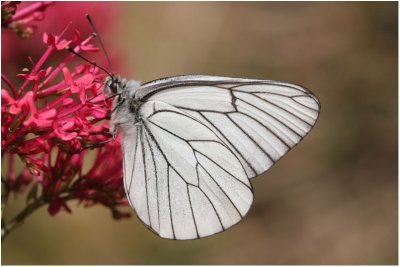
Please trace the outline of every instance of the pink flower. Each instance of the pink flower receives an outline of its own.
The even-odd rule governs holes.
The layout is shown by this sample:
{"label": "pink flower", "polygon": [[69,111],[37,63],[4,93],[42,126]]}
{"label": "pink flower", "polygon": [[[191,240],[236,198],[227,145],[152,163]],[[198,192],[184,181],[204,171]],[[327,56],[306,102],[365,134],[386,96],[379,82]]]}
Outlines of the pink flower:
{"label": "pink flower", "polygon": [[71,213],[71,211],[69,207],[67,205],[65,201],[61,198],[57,196],[53,198],[48,207],[48,211],[50,215],[54,216],[55,215],[62,209],[63,209],[69,213]]}
{"label": "pink flower", "polygon": [[81,35],[79,31],[75,31],[75,36],[74,34],[73,42],[78,46],[79,46],[82,51],[93,52],[95,52],[99,50],[99,49],[92,44],[84,44],[81,40],[80,35]]}
{"label": "pink flower", "polygon": [[[25,192],[29,187],[28,202],[32,205],[48,205],[48,213],[53,216],[62,210],[71,212],[67,202],[74,199],[79,200],[86,208],[99,204],[111,210],[113,217],[117,219],[127,217],[129,213],[121,211],[119,207],[128,205],[122,182],[122,156],[119,139],[112,140],[109,131],[108,115],[111,111],[111,100],[105,101],[102,81],[106,75],[99,69],[85,62],[73,68],[68,65],[75,56],[71,53],[66,54],[64,47],[71,46],[77,53],[92,53],[84,56],[91,58],[98,49],[92,43],[94,35],[81,39],[79,31],[75,30],[72,39],[66,37],[69,25],[59,34],[43,33],[42,54],[30,69],[15,75],[15,80],[2,72],[2,79],[4,86],[1,91],[2,104],[1,111],[1,137],[2,157],[7,163],[8,176],[2,180],[5,190],[5,199],[12,193],[18,195]],[[17,157],[26,165],[19,173],[14,167],[14,162]],[[94,161],[90,166],[87,160],[90,149],[96,153]],[[31,12],[42,12],[46,4],[42,4],[42,9],[37,5],[30,7]],[[29,17],[29,12],[21,16],[17,8],[15,15],[11,15],[10,22],[19,14],[20,19]],[[8,11],[12,14],[14,6],[8,2]],[[57,64],[56,57],[64,56]],[[16,81],[22,79],[22,84]],[[84,172],[83,165],[88,171]]]}
{"label": "pink flower", "polygon": [[5,1],[1,3],[2,11],[2,27],[6,27],[16,32],[20,37],[25,38],[30,38],[31,34],[35,32],[36,28],[33,24],[33,22],[43,20],[44,16],[43,11],[54,2],[47,1],[49,2],[40,2],[34,3],[30,5],[20,9],[17,8],[18,2],[9,1]]}
{"label": "pink flower", "polygon": [[[78,43],[78,38],[82,43],[83,39],[81,36],[89,36],[93,31],[84,17],[85,13],[91,14],[95,20],[96,26],[103,39],[107,39],[108,36],[115,36],[116,19],[121,15],[122,8],[120,4],[116,2],[98,2],[78,1],[74,2],[68,1],[56,1],[52,2],[23,2],[16,4],[18,2],[7,2],[15,7],[16,14],[25,10],[31,10],[40,5],[45,5],[47,9],[40,11],[44,17],[42,20],[32,20],[29,24],[33,33],[22,42],[21,37],[10,30],[4,30],[4,26],[1,32],[2,36],[2,70],[6,70],[14,75],[14,69],[19,69],[20,66],[16,66],[14,62],[20,62],[28,57],[37,58],[43,54],[43,42],[44,33],[57,33],[67,25],[80,30],[80,36],[74,36],[71,41]],[[123,65],[125,61],[122,61],[119,53],[113,53],[115,50],[108,48],[113,63],[118,69],[112,70],[120,72],[124,69]],[[102,66],[108,66],[104,56],[99,56],[95,61]],[[85,45],[81,50],[84,51],[96,47],[90,43]],[[7,1],[2,2],[2,12],[4,5]],[[107,48],[111,45],[107,43]]]}
{"label": "pink flower", "polygon": [[61,39],[57,36],[55,36],[51,34],[44,33],[43,38],[43,42],[48,45],[51,46],[53,46],[55,49],[60,50],[65,49],[71,42],[64,39]]}

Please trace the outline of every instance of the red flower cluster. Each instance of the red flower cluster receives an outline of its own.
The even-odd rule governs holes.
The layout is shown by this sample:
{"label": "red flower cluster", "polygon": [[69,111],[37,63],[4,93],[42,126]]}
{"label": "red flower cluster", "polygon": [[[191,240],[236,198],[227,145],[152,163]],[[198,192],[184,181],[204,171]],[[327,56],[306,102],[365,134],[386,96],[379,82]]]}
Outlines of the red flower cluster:
{"label": "red flower cluster", "polygon": [[[86,206],[101,204],[111,209],[114,218],[122,218],[130,215],[119,210],[119,206],[127,204],[122,183],[122,158],[119,140],[112,140],[108,125],[108,115],[111,110],[111,104],[103,93],[103,84],[104,74],[97,68],[88,64],[77,65],[72,70],[69,66],[75,55],[66,51],[67,46],[72,47],[76,53],[95,52],[99,50],[92,44],[93,34],[82,41],[79,31],[76,30],[72,39],[63,39],[70,26],[67,26],[60,35],[44,34],[43,41],[47,48],[35,64],[31,58],[32,68],[24,68],[22,73],[18,74],[14,82],[2,73],[1,140],[3,162],[7,163],[7,174],[2,178],[3,190],[2,198],[5,202],[10,193],[23,193],[29,188],[28,203],[49,204],[48,211],[52,216],[62,209],[70,211],[66,201],[76,198]],[[17,174],[14,162],[17,157],[22,161],[25,167]],[[58,64],[54,59],[56,54],[65,56]],[[11,19],[18,16],[18,11]]]}
{"label": "red flower cluster", "polygon": [[36,26],[31,23],[35,21],[39,21],[44,19],[44,10],[54,2],[49,1],[43,2],[38,2],[30,5],[16,12],[19,1],[5,1],[1,3],[2,15],[2,26],[14,30],[21,38],[29,38],[36,30]]}

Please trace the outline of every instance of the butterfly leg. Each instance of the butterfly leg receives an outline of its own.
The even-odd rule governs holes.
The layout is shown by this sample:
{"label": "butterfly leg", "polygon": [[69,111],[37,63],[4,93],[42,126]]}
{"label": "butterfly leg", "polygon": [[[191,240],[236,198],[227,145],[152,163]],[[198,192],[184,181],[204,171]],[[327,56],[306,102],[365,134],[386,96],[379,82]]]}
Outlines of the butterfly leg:
{"label": "butterfly leg", "polygon": [[106,102],[110,99],[114,98],[120,94],[116,94],[111,96],[110,96],[102,100],[98,101],[94,101],[94,102],[90,100],[87,101],[88,103],[93,104],[98,104]]}
{"label": "butterfly leg", "polygon": [[114,141],[116,139],[117,133],[117,127],[115,127],[112,133],[113,139]]}
{"label": "butterfly leg", "polygon": [[86,145],[84,145],[80,148],[75,150],[67,150],[66,152],[70,154],[76,154],[81,152],[87,149],[91,149],[101,147],[107,143],[114,141],[116,133],[112,133],[108,131],[98,131],[96,132],[91,132],[90,135],[102,135],[106,137],[110,137],[113,136],[113,139],[108,139],[103,141],[99,141],[95,143]]}
{"label": "butterfly leg", "polygon": [[69,154],[75,154],[80,153],[85,150],[88,149],[98,148],[101,147],[107,143],[114,141],[114,139],[107,139],[109,140],[100,141],[96,143],[83,146],[80,148],[76,150],[70,151],[72,150],[65,151]]}
{"label": "butterfly leg", "polygon": [[100,141],[96,143],[84,146],[80,149],[80,152],[86,149],[97,148],[102,146],[106,144],[115,140],[116,139],[107,139],[109,140]]}

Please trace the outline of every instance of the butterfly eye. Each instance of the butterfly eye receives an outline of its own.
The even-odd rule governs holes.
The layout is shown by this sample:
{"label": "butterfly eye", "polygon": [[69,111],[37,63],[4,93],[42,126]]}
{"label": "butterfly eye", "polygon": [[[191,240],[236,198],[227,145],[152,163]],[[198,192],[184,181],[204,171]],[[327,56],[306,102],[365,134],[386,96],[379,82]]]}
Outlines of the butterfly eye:
{"label": "butterfly eye", "polygon": [[109,87],[111,91],[113,94],[117,94],[118,92],[118,85],[117,87],[118,83],[114,81],[110,84],[110,85]]}

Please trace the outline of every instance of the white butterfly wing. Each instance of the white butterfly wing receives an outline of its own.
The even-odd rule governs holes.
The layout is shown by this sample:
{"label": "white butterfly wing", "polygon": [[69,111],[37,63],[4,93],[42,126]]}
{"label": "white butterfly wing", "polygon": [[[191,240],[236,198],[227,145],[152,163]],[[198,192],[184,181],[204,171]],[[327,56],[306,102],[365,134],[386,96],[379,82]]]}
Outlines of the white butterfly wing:
{"label": "white butterfly wing", "polygon": [[211,129],[229,148],[241,162],[249,178],[259,175],[267,170],[279,159],[299,142],[311,130],[317,119],[320,109],[319,101],[310,91],[300,86],[281,82],[260,80],[207,76],[178,76],[154,81],[143,85],[137,94],[140,98],[150,101],[160,101],[169,104],[190,115]]}
{"label": "white butterfly wing", "polygon": [[130,203],[143,223],[160,236],[165,238],[182,240],[199,238],[211,235],[225,230],[240,221],[248,211],[253,201],[253,195],[251,185],[240,161],[237,157],[208,125],[170,105],[159,101],[149,101],[142,105],[139,111],[140,123],[129,132],[124,132],[123,138],[124,160],[124,185]]}

